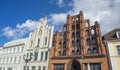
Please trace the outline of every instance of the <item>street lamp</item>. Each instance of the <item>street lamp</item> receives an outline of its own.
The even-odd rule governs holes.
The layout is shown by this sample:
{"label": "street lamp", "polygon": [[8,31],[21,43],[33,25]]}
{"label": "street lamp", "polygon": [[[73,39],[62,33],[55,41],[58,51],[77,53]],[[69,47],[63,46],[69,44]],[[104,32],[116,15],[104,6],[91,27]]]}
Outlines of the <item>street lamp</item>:
{"label": "street lamp", "polygon": [[32,58],[33,54],[31,52],[30,57],[29,59],[27,54],[26,56],[24,53],[23,57],[23,61],[24,60],[26,64],[25,65],[25,70],[27,70],[27,63],[32,60],[33,56]]}

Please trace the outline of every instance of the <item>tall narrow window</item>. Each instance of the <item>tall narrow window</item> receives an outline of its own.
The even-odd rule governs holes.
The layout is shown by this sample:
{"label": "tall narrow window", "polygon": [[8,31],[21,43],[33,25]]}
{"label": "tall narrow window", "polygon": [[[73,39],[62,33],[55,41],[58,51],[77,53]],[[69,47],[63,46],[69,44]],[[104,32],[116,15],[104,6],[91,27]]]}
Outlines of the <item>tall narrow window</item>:
{"label": "tall narrow window", "polygon": [[72,30],[75,30],[75,26],[73,24],[72,26]]}
{"label": "tall narrow window", "polygon": [[80,46],[80,41],[78,39],[76,45],[79,46]]}
{"label": "tall narrow window", "polygon": [[40,41],[40,39],[38,39],[37,47],[39,47]]}
{"label": "tall narrow window", "polygon": [[63,47],[64,48],[66,48],[66,42],[64,40]]}
{"label": "tall narrow window", "polygon": [[76,34],[77,39],[78,38],[80,38],[80,33],[78,31]]}
{"label": "tall narrow window", "polygon": [[31,41],[31,43],[30,47],[32,47],[33,41]]}
{"label": "tall narrow window", "polygon": [[85,70],[88,70],[88,64],[86,62],[85,66]]}
{"label": "tall narrow window", "polygon": [[76,42],[72,41],[72,46],[75,47],[75,43]]}
{"label": "tall narrow window", "polygon": [[61,56],[61,51],[59,51],[59,56]]}
{"label": "tall narrow window", "polygon": [[43,70],[46,70],[46,68],[47,67],[43,66]]}
{"label": "tall narrow window", "polygon": [[80,29],[80,25],[78,24],[76,24],[76,29]]}
{"label": "tall narrow window", "polygon": [[95,37],[92,37],[92,44],[95,44],[96,42],[96,41]]}
{"label": "tall narrow window", "polygon": [[32,66],[32,70],[36,70],[35,66]]}
{"label": "tall narrow window", "polygon": [[38,66],[38,70],[41,70],[41,66]]}
{"label": "tall narrow window", "polygon": [[66,51],[63,51],[63,54],[61,55],[66,56]]}
{"label": "tall narrow window", "polygon": [[86,43],[88,44],[86,45],[90,45],[91,43],[89,38],[88,38]]}
{"label": "tall narrow window", "polygon": [[93,51],[94,54],[97,54],[98,53],[96,48],[94,48]]}
{"label": "tall narrow window", "polygon": [[65,25],[64,30],[65,32],[67,29]]}
{"label": "tall narrow window", "polygon": [[41,60],[43,60],[43,52],[41,52]]}
{"label": "tall narrow window", "polygon": [[87,52],[89,54],[91,54],[91,50],[89,48]]}
{"label": "tall narrow window", "polygon": [[118,55],[120,55],[120,45],[117,46]]}
{"label": "tall narrow window", "polygon": [[45,55],[45,60],[47,60],[48,56],[48,52],[46,50]]}
{"label": "tall narrow window", "polygon": [[47,43],[47,38],[45,38],[45,46]]}
{"label": "tall narrow window", "polygon": [[80,50],[77,50],[77,55],[80,55]]}
{"label": "tall narrow window", "polygon": [[72,38],[75,38],[75,33],[72,33]]}
{"label": "tall narrow window", "polygon": [[34,56],[34,60],[37,60],[38,54],[38,52],[35,52]]}
{"label": "tall narrow window", "polygon": [[72,56],[76,55],[75,54],[75,51],[73,49],[72,51]]}
{"label": "tall narrow window", "polygon": [[62,32],[60,35],[60,39],[62,39]]}

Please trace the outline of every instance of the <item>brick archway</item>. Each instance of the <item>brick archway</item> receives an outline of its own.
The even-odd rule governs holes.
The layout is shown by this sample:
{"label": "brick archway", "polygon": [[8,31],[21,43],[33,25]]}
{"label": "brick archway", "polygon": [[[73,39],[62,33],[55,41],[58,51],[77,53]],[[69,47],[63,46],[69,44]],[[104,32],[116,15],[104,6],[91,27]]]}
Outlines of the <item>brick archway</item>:
{"label": "brick archway", "polygon": [[80,63],[77,59],[74,58],[68,62],[67,66],[67,70],[81,70]]}

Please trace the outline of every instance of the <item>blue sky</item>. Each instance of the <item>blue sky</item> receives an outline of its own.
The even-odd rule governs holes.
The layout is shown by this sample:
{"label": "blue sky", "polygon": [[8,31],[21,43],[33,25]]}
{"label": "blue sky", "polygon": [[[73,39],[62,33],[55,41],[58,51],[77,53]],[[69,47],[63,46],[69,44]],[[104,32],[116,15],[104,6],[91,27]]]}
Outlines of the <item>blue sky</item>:
{"label": "blue sky", "polygon": [[66,22],[66,18],[67,14],[69,14],[73,15],[78,14],[81,9],[84,12],[85,18],[89,18],[91,21],[91,25],[93,25],[96,20],[100,22],[102,33],[103,34],[115,28],[120,28],[120,9],[119,11],[120,5],[120,0],[88,0],[90,1],[86,0],[0,0],[0,36],[0,45],[3,45],[4,43],[15,39],[27,37],[29,33],[29,32],[33,31],[35,27],[38,23],[39,19],[43,17],[47,17],[49,26],[50,25],[54,25],[55,27],[55,31],[56,29],[60,30],[61,29],[61,25],[65,23]]}

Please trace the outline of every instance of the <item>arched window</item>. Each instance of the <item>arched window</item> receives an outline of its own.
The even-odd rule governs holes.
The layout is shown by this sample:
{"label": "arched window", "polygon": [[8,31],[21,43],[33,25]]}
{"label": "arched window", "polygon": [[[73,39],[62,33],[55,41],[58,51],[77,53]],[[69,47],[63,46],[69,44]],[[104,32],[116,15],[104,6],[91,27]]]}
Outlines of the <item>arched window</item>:
{"label": "arched window", "polygon": [[77,50],[77,55],[80,55],[80,50]]}
{"label": "arched window", "polygon": [[97,54],[98,52],[96,48],[94,48],[93,51],[94,54]]}
{"label": "arched window", "polygon": [[72,30],[75,30],[75,26],[73,24],[72,26]]}
{"label": "arched window", "polygon": [[91,33],[91,34],[95,34],[94,30],[92,28]]}
{"label": "arched window", "polygon": [[92,37],[92,43],[96,43],[96,41],[95,37]]}
{"label": "arched window", "polygon": [[91,54],[91,50],[89,48],[87,51],[88,54]]}
{"label": "arched window", "polygon": [[66,48],[66,42],[63,43],[63,48]]}
{"label": "arched window", "polygon": [[73,40],[72,42],[72,46],[74,47],[75,46],[75,42]]}
{"label": "arched window", "polygon": [[76,24],[76,29],[80,29],[80,28],[79,24]]}
{"label": "arched window", "polygon": [[75,55],[75,51],[73,49],[72,51],[72,55]]}
{"label": "arched window", "polygon": [[64,30],[65,32],[67,29],[65,25]]}
{"label": "arched window", "polygon": [[59,56],[61,56],[61,51],[59,51]]}
{"label": "arched window", "polygon": [[63,51],[62,56],[66,56],[66,51]]}
{"label": "arched window", "polygon": [[61,47],[62,46],[60,41],[59,43],[59,47]]}
{"label": "arched window", "polygon": [[73,31],[72,36],[73,39],[75,37],[75,33]]}
{"label": "arched window", "polygon": [[77,39],[78,38],[80,38],[80,33],[78,31],[76,34]]}
{"label": "arched window", "polygon": [[89,37],[86,41],[87,45],[90,45],[91,43]]}
{"label": "arched window", "polygon": [[78,46],[80,46],[80,41],[78,39],[76,42],[77,47]]}

